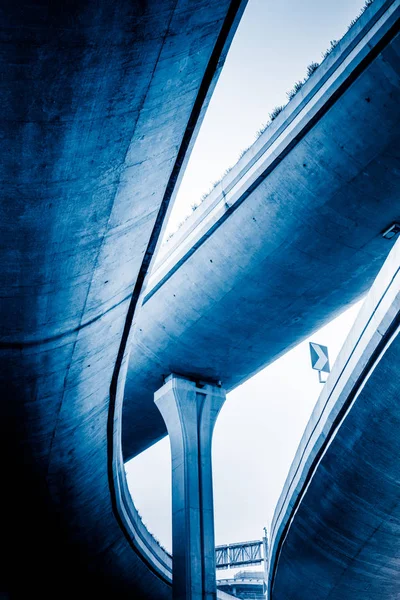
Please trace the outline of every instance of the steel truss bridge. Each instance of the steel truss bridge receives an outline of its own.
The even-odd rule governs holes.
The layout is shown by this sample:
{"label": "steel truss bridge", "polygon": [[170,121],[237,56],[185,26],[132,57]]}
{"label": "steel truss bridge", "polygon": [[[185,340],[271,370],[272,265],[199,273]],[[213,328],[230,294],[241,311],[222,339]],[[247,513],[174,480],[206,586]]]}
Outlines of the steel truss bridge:
{"label": "steel truss bridge", "polygon": [[217,546],[216,549],[216,569],[225,569],[245,566],[266,565],[267,563],[267,540],[265,536],[262,540],[256,540]]}

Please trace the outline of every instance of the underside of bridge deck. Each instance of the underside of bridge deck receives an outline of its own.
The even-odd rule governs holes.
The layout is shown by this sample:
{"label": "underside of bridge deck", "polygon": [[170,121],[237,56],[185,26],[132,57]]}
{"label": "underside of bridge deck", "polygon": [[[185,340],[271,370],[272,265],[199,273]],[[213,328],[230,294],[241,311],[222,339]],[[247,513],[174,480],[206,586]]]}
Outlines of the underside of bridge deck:
{"label": "underside of bridge deck", "polygon": [[136,0],[52,2],[3,1],[0,11],[1,117],[2,162],[0,167],[1,209],[0,223],[1,279],[1,371],[0,440],[2,487],[0,528],[3,548],[0,570],[0,596],[8,598],[110,597],[169,598],[171,586],[139,557],[117,515],[114,470],[120,461],[120,411],[130,324],[141,287],[153,256],[166,213],[245,3],[240,0]]}

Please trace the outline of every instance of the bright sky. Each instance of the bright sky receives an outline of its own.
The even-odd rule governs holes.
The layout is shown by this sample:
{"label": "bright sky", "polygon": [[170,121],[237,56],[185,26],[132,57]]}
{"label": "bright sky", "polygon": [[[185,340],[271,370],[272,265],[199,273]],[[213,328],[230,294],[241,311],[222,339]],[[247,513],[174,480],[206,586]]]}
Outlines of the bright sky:
{"label": "bright sky", "polygon": [[[304,78],[308,64],[315,61],[320,62],[322,53],[333,39],[340,39],[352,19],[359,13],[365,0],[249,0],[206,115],[178,194],[166,233],[174,231],[190,209],[221,175],[227,167],[235,164],[240,152],[254,141],[256,132],[268,119],[268,115],[276,105],[286,104],[286,93],[297,80]],[[316,371],[311,370],[308,340],[229,394],[219,417],[214,433],[213,452],[216,544],[261,539],[264,525],[269,527],[275,506],[306,424],[322,388]],[[171,481],[169,439],[164,439],[126,465],[128,483],[135,503],[149,529],[170,552],[171,548]],[[309,340],[328,346],[332,365],[360,308],[359,303],[315,334]]]}

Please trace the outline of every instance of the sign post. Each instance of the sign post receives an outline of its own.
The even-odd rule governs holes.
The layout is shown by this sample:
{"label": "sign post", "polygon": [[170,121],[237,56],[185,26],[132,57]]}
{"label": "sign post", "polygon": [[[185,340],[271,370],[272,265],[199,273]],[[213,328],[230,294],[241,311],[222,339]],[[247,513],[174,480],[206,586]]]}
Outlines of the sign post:
{"label": "sign post", "polygon": [[327,380],[322,380],[321,373],[322,372],[330,373],[330,369],[328,351],[328,347],[312,342],[309,343],[310,348],[311,362],[312,368],[318,371],[319,382],[324,384]]}

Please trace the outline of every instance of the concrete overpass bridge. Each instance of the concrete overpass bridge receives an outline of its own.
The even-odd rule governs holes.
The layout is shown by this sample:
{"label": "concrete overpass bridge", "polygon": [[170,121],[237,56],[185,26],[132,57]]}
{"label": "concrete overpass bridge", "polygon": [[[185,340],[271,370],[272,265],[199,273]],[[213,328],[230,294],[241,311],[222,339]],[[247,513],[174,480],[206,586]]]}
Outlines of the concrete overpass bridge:
{"label": "concrete overpass bridge", "polygon": [[[122,1],[57,5],[49,12],[46,2],[22,7],[18,2],[8,3],[3,15],[4,110],[1,136],[7,145],[1,176],[3,196],[1,226],[3,276],[1,323],[1,455],[3,459],[2,536],[6,552],[0,579],[0,592],[7,598],[25,598],[27,587],[44,598],[65,595],[129,597],[170,599],[171,560],[142,525],[128,493],[123,467],[120,424],[123,416],[123,453],[129,459],[165,434],[165,427],[153,405],[153,395],[171,371],[196,381],[223,382],[229,390],[286,351],[365,292],[379,270],[392,244],[380,234],[399,218],[398,0],[376,0],[294,99],[185,226],[143,290],[162,227],[197,130],[245,2],[234,0],[144,3]],[[122,416],[125,375],[129,373]]]}
{"label": "concrete overpass bridge", "polygon": [[393,243],[381,235],[394,222],[400,220],[399,187],[399,118],[398,99],[400,87],[399,58],[399,1],[375,1],[287,106],[160,253],[143,295],[143,306],[137,317],[125,391],[122,432],[124,458],[129,459],[165,435],[165,425],[153,402],[153,394],[162,384],[163,378],[172,372],[197,380],[221,381],[228,392],[304,339],[365,293],[378,273]]}
{"label": "concrete overpass bridge", "polygon": [[342,349],[306,428],[276,508],[272,526],[269,577],[269,600],[297,599],[340,600],[360,599],[367,600],[392,600],[399,597],[400,581],[400,471],[398,458],[400,450],[399,428],[400,418],[399,398],[400,336],[400,239],[378,276]]}
{"label": "concrete overpass bridge", "polygon": [[[375,2],[307,83],[301,91],[211,194],[160,253],[143,294],[142,308],[136,319],[123,408],[123,453],[127,460],[166,434],[165,425],[153,402],[153,395],[168,374],[173,372],[195,381],[222,381],[225,388],[230,390],[305,338],[366,292],[377,274],[394,242],[383,236],[389,226],[400,219],[399,188],[399,113],[396,99],[399,89],[399,2]],[[148,534],[137,529],[137,538],[143,538]],[[157,553],[155,564],[165,563]]]}
{"label": "concrete overpass bridge", "polygon": [[2,2],[0,47],[2,112],[1,119],[2,163],[0,169],[1,201],[1,315],[0,454],[2,461],[0,597],[5,598],[124,598],[170,598],[170,588],[137,553],[123,527],[116,506],[112,464],[115,440],[120,438],[120,419],[126,350],[131,319],[177,185],[245,3],[240,0],[134,0],[59,2]]}

